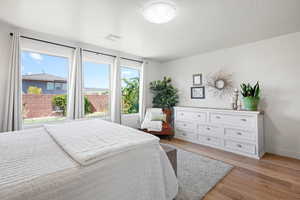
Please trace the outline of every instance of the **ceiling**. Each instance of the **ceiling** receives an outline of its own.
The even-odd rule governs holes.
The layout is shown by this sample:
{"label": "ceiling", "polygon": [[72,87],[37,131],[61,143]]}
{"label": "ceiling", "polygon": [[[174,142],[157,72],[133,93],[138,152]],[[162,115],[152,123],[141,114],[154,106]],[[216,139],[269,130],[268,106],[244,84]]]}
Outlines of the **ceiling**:
{"label": "ceiling", "polygon": [[[9,23],[20,27],[50,34],[111,49],[119,50],[136,55],[161,61],[166,61],[186,56],[256,41],[288,33],[300,31],[300,0],[174,0],[178,6],[179,12],[177,17],[168,24],[151,24],[144,19],[140,10],[146,0],[42,0],[0,0],[0,19]],[[121,36],[120,40],[114,41],[104,38],[110,34]]]}

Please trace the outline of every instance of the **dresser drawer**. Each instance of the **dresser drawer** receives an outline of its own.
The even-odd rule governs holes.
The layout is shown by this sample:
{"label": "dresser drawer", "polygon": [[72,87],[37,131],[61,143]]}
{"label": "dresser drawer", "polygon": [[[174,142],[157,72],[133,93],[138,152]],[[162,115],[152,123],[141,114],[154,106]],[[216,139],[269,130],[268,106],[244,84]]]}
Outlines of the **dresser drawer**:
{"label": "dresser drawer", "polygon": [[207,113],[205,112],[195,112],[181,111],[177,111],[176,114],[176,120],[181,121],[189,121],[206,122],[207,120]]}
{"label": "dresser drawer", "polygon": [[225,124],[231,125],[235,126],[246,127],[254,128],[255,126],[256,119],[254,116],[240,115],[236,115],[217,113],[211,113],[210,119],[212,123]]}
{"label": "dresser drawer", "polygon": [[255,132],[243,130],[237,129],[225,128],[225,137],[235,138],[240,139],[255,140],[256,139],[255,136],[256,136]]}
{"label": "dresser drawer", "polygon": [[198,128],[198,133],[204,135],[211,136],[215,136],[219,137],[224,135],[224,129],[221,127],[209,125],[199,125]]}
{"label": "dresser drawer", "polygon": [[221,141],[223,141],[219,138],[207,136],[198,135],[198,139],[200,143],[205,144],[217,146],[221,146]]}
{"label": "dresser drawer", "polygon": [[195,123],[189,122],[176,121],[175,124],[176,129],[179,130],[186,131],[190,131],[195,132],[197,127],[197,125]]}
{"label": "dresser drawer", "polygon": [[243,143],[231,140],[225,140],[225,147],[232,150],[245,153],[252,154],[256,154],[256,145],[247,143]]}
{"label": "dresser drawer", "polygon": [[195,133],[191,132],[184,131],[178,130],[176,130],[176,137],[186,140],[193,142],[195,142],[196,138],[197,140],[197,135]]}

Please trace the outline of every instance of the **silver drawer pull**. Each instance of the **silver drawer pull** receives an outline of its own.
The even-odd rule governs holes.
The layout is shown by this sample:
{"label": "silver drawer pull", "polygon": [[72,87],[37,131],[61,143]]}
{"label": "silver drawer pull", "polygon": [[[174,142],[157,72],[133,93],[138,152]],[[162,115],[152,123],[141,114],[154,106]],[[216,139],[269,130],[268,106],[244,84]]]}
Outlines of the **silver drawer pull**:
{"label": "silver drawer pull", "polygon": [[184,124],[182,125],[185,127],[188,125]]}
{"label": "silver drawer pull", "polygon": [[211,139],[212,138],[207,138],[207,141],[210,141]]}
{"label": "silver drawer pull", "polygon": [[241,144],[237,144],[237,147],[242,148],[242,145]]}
{"label": "silver drawer pull", "polygon": [[221,117],[220,116],[216,116],[217,119],[221,119]]}
{"label": "silver drawer pull", "polygon": [[242,133],[241,132],[237,132],[237,135],[242,135]]}
{"label": "silver drawer pull", "polygon": [[201,115],[196,115],[199,117],[201,117]]}
{"label": "silver drawer pull", "polygon": [[248,120],[246,119],[242,119],[240,120],[246,122]]}
{"label": "silver drawer pull", "polygon": [[210,130],[211,130],[209,127],[205,129]]}
{"label": "silver drawer pull", "polygon": [[184,114],[185,113],[181,113],[182,117]]}
{"label": "silver drawer pull", "polygon": [[184,136],[188,135],[186,133],[182,133],[183,137]]}

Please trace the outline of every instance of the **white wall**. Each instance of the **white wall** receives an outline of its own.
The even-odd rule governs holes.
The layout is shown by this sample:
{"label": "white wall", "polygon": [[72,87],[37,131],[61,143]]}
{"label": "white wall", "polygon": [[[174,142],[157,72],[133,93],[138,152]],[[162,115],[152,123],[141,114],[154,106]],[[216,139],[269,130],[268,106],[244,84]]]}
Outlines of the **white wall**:
{"label": "white wall", "polygon": [[162,71],[162,67],[160,62],[150,61],[148,61],[148,63],[145,68],[145,72],[146,76],[145,78],[146,90],[146,108],[151,107],[152,107],[152,98],[153,96],[149,88],[149,85],[151,81],[155,80],[160,79],[160,78]]}
{"label": "white wall", "polygon": [[265,124],[266,146],[268,152],[275,153],[300,158],[300,61],[300,33],[295,33],[254,43],[204,54],[192,56],[162,64],[162,68],[161,76],[156,78],[160,78],[165,75],[172,78],[175,86],[180,90],[180,101],[179,105],[184,106],[211,107],[217,107],[221,108],[230,107],[230,102],[229,98],[221,99],[215,98],[208,94],[206,100],[194,100],[190,99],[190,88],[192,85],[192,74],[203,73],[204,77],[210,73],[215,72],[221,69],[234,74],[234,81],[237,88],[241,82],[248,82],[255,83],[258,79],[262,87],[262,94],[263,100],[261,107],[265,112]]}

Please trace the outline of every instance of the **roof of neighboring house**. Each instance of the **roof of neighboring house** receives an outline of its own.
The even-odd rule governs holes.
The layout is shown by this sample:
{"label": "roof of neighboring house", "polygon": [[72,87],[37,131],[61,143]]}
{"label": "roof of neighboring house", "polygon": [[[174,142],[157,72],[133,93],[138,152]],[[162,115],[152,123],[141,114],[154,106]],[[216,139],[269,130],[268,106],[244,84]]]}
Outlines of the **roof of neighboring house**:
{"label": "roof of neighboring house", "polygon": [[54,81],[65,82],[67,81],[66,78],[60,77],[55,75],[44,73],[39,73],[39,74],[23,75],[22,78],[24,80],[41,81],[52,81],[52,82]]}

